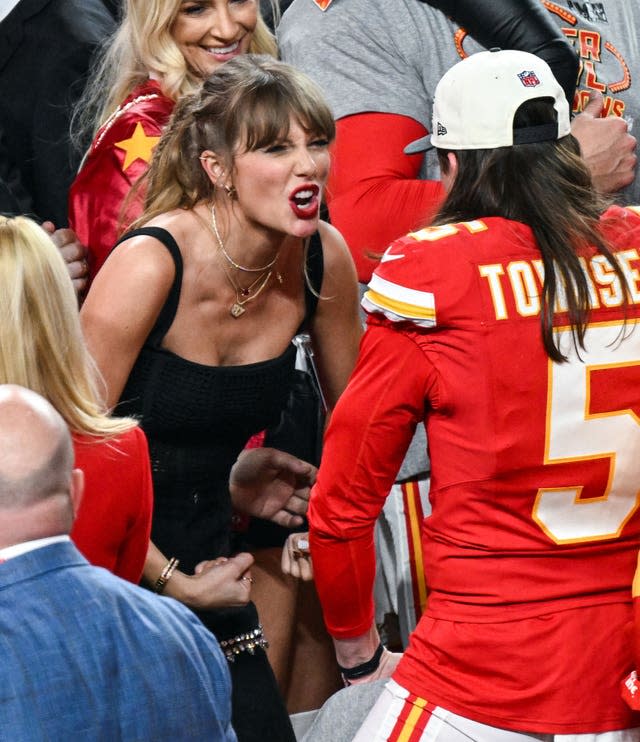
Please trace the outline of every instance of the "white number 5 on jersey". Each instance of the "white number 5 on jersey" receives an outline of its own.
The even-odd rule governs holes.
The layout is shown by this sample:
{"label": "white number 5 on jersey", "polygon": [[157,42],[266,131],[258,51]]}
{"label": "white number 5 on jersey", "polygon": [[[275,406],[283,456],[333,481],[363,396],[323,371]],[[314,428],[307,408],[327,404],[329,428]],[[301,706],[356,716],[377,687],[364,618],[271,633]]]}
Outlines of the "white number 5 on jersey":
{"label": "white number 5 on jersey", "polygon": [[[615,405],[616,391],[615,384],[610,385],[611,411],[592,413],[591,408],[591,378],[593,371],[638,366],[638,409],[640,409],[640,328],[631,320],[625,327],[620,322],[591,325],[585,337],[586,351],[580,353],[582,360],[577,358],[569,330],[565,328],[559,329],[561,348],[570,361],[562,364],[549,362],[549,380],[546,422],[545,465],[609,458],[609,475],[605,490],[598,496],[580,498],[584,482],[569,482],[563,487],[539,489],[532,513],[534,520],[555,543],[564,544],[618,537],[625,524],[640,504],[640,420],[633,409],[617,409]],[[622,332],[627,337],[620,342]]]}

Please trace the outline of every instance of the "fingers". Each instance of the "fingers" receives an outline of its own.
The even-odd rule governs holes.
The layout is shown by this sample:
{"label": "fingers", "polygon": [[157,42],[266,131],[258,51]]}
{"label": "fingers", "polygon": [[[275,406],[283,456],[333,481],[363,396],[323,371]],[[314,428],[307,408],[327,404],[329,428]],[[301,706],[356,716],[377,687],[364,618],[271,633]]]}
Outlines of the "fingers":
{"label": "fingers", "polygon": [[249,553],[245,552],[241,552],[227,560],[227,563],[234,569],[238,576],[242,576],[252,565],[254,562],[253,556]]}
{"label": "fingers", "polygon": [[308,538],[308,533],[297,533],[289,536],[283,548],[281,566],[284,573],[305,581],[311,581],[313,578],[313,571]]}
{"label": "fingers", "polygon": [[241,553],[233,557],[208,560],[199,563],[194,570],[194,575],[190,578],[192,591],[189,604],[196,608],[208,610],[223,607],[231,607],[244,605],[248,602],[250,595],[252,580],[249,570],[254,560],[250,553]]}
{"label": "fingers", "polygon": [[225,557],[221,557],[211,560],[207,560],[203,561],[196,565],[194,570],[194,574],[201,574],[206,572],[218,566],[227,562],[229,560]]}
{"label": "fingers", "polygon": [[588,103],[583,109],[582,113],[595,118],[600,117],[603,109],[604,99],[601,93],[597,91],[590,91],[590,95]]}
{"label": "fingers", "polygon": [[269,519],[276,524],[285,528],[290,529],[296,528],[302,526],[304,522],[304,518],[298,515],[294,515],[285,510],[280,510]]}
{"label": "fingers", "polygon": [[293,514],[301,515],[305,515],[308,509],[310,490],[297,491],[287,502],[286,509]]}
{"label": "fingers", "polygon": [[56,230],[52,222],[45,222],[42,226],[50,235],[52,240],[60,252],[67,266],[67,269],[74,286],[76,293],[80,293],[86,288],[88,276],[88,266],[86,258],[87,253],[86,249],[79,241],[74,231],[66,228]]}
{"label": "fingers", "polygon": [[304,523],[304,517],[307,513],[309,501],[308,491],[300,493],[296,493],[289,498],[282,509],[272,515],[270,519],[277,524],[286,528],[296,528],[300,526]]}
{"label": "fingers", "polygon": [[312,485],[315,481],[317,470],[313,465],[286,452],[272,448],[266,447],[262,449],[265,463],[272,468],[288,472],[295,475],[297,481],[301,484]]}
{"label": "fingers", "polygon": [[66,261],[67,270],[72,281],[76,295],[80,295],[87,287],[88,283],[88,265],[86,259],[79,259],[81,260]]}
{"label": "fingers", "polygon": [[633,181],[637,162],[636,151],[636,139],[629,133],[627,121],[614,115],[601,118],[594,117],[594,113],[598,114],[596,102],[591,100],[584,112],[574,118],[572,125],[572,132],[579,142],[582,156],[590,171],[594,187],[602,193],[613,193],[627,186]]}
{"label": "fingers", "polygon": [[86,267],[86,251],[83,245],[75,239],[74,241],[66,243],[58,247],[60,253],[67,264],[83,262]]}
{"label": "fingers", "polygon": [[54,223],[48,220],[42,223],[41,226],[49,235],[53,235],[55,231],[55,227]]}
{"label": "fingers", "polygon": [[68,228],[63,228],[59,229],[55,229],[51,234],[51,238],[54,243],[59,249],[65,246],[65,245],[76,244],[80,246],[82,255],[84,256],[84,249],[79,241],[75,232]]}

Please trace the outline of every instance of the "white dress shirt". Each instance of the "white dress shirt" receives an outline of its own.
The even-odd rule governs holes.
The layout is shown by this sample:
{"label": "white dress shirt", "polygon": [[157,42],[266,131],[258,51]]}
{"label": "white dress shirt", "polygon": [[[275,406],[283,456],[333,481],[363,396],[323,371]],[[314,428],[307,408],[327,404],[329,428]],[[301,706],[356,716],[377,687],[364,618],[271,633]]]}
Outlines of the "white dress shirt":
{"label": "white dress shirt", "polygon": [[5,561],[23,554],[52,544],[66,541],[70,541],[70,537],[65,534],[28,541],[20,543],[0,549],[0,561]]}

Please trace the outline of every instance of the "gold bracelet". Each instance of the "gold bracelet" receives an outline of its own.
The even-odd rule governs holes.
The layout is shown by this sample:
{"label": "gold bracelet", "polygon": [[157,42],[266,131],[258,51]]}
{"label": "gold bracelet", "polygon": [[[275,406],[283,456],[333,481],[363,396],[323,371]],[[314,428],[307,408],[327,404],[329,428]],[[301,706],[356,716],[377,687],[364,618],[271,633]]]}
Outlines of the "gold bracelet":
{"label": "gold bracelet", "polygon": [[156,593],[161,594],[176,568],[179,566],[179,559],[173,557],[168,562],[162,571],[155,583],[153,589]]}

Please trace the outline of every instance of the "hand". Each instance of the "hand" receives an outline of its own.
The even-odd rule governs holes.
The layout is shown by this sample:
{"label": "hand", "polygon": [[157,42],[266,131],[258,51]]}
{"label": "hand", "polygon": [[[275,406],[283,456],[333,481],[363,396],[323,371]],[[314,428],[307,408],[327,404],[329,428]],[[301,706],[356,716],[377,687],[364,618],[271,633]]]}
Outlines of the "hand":
{"label": "hand", "polygon": [[303,516],[307,510],[311,486],[315,481],[317,471],[314,466],[282,451],[270,448],[244,449],[230,472],[229,488],[234,506],[246,514],[270,520],[282,526],[289,528],[300,526],[303,522]]}
{"label": "hand", "polygon": [[255,559],[248,553],[241,553],[229,558],[224,557],[199,563],[191,575],[176,571],[167,584],[165,594],[174,597],[192,608],[200,610],[212,610],[218,608],[243,606],[249,601],[252,580],[249,569]]}
{"label": "hand", "polygon": [[626,120],[616,116],[601,118],[603,99],[600,93],[593,94],[583,112],[573,119],[571,132],[579,141],[582,155],[590,171],[594,185],[602,194],[613,193],[629,185],[634,180],[636,164],[636,138],[628,133]]}
{"label": "hand", "polygon": [[43,229],[48,233],[64,259],[75,290],[77,295],[81,294],[87,286],[88,276],[88,267],[86,259],[87,254],[87,250],[79,241],[74,231],[68,228],[56,229],[54,223],[47,221],[42,224]]}
{"label": "hand", "polygon": [[309,547],[309,533],[294,533],[289,536],[283,547],[281,565],[283,573],[305,581],[311,581],[313,578],[313,569]]}

